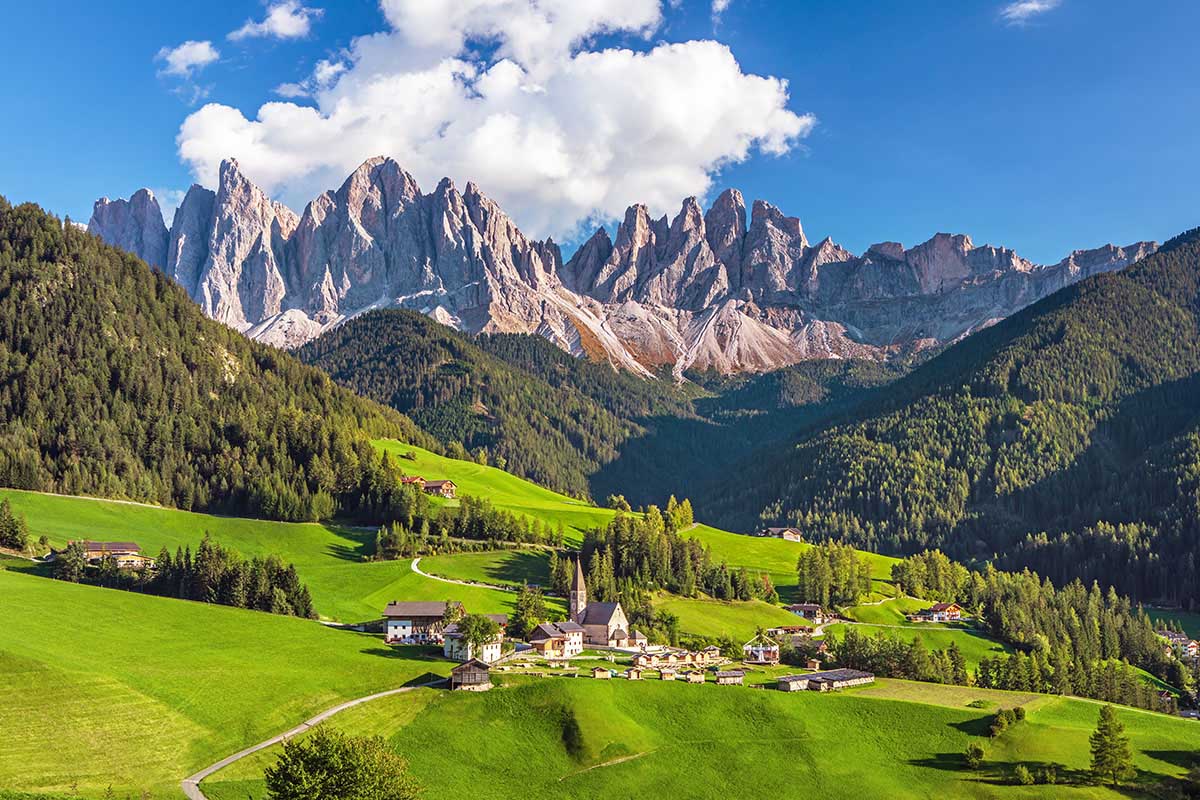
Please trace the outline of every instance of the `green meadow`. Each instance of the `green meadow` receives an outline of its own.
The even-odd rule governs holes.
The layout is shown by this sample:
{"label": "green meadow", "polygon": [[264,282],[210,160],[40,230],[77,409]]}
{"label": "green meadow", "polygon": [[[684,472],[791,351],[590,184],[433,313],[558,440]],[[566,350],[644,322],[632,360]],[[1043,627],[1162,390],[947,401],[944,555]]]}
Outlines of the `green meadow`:
{"label": "green meadow", "polygon": [[408,561],[374,562],[364,560],[373,548],[374,531],[313,523],[285,523],[191,513],[172,509],[87,498],[68,497],[0,489],[0,498],[8,498],[16,513],[24,514],[34,539],[44,534],[59,548],[71,539],[81,538],[134,541],[152,556],[161,548],[196,547],[206,532],[217,542],[249,557],[273,554],[295,564],[302,581],[309,586],[317,612],[323,617],[348,623],[377,619],[383,606],[393,599],[431,600],[460,599],[470,610],[497,614],[512,609],[513,595],[479,587],[454,586],[430,580],[412,572]]}
{"label": "green meadow", "polygon": [[[736,534],[701,524],[681,534],[699,540],[708,546],[715,561],[724,561],[734,567],[745,567],[749,570],[768,573],[785,603],[796,602],[804,599],[795,596],[797,559],[809,545],[805,543]],[[873,553],[863,552],[871,567],[872,594],[868,601],[894,596],[895,590],[891,583],[891,567],[898,559]]]}
{"label": "green meadow", "polygon": [[539,549],[512,549],[505,550],[422,557],[420,566],[424,572],[459,580],[516,586],[525,583],[547,586],[550,581],[548,551]]}
{"label": "green meadow", "polygon": [[547,489],[493,467],[447,457],[394,440],[376,440],[374,446],[391,454],[401,469],[408,475],[418,475],[428,480],[451,479],[457,486],[459,494],[487,498],[497,508],[541,520],[554,527],[562,523],[568,544],[579,544],[586,529],[606,526],[616,512]]}
{"label": "green meadow", "polygon": [[[957,644],[967,663],[969,670],[975,670],[981,658],[992,658],[1011,651],[1007,646],[991,638],[984,633],[966,625],[958,627],[928,625],[922,623],[902,626],[859,624],[853,626],[857,634],[868,636],[882,634],[905,641],[911,641],[915,636],[920,638],[928,649],[947,649],[952,642]],[[840,623],[827,626],[826,631],[843,638],[849,625]]]}
{"label": "green meadow", "polygon": [[[843,610],[846,618],[858,622],[880,624],[910,624],[907,615],[929,607],[930,601],[907,597],[897,597],[878,602],[865,604]],[[944,627],[939,623],[920,623],[924,627]]]}
{"label": "green meadow", "polygon": [[0,570],[0,686],[0,732],[0,787],[29,791],[65,793],[75,787],[86,797],[98,797],[111,785],[119,798],[147,791],[157,797],[178,797],[178,781],[207,764],[294,725],[320,711],[348,699],[400,686],[430,672],[445,674],[450,666],[430,651],[386,648],[377,636],[334,629],[306,620],[72,584]]}
{"label": "green meadow", "polygon": [[[1091,785],[1020,787],[1011,785],[1011,771],[1018,763],[1033,767],[1055,763],[1062,781],[1077,778],[1088,763],[1087,740],[1099,711],[1097,703],[1042,697],[1028,704],[1029,716],[995,741],[985,737],[991,711],[966,707],[980,692],[964,689],[957,699],[944,694],[937,703],[908,701],[904,692],[923,686],[889,681],[884,694],[870,695],[863,690],[825,695],[675,683],[555,678],[541,680],[507,677],[504,686],[484,695],[421,690],[352,709],[326,723],[352,733],[384,736],[408,761],[429,800],[478,796],[594,798],[669,794],[680,797],[741,797],[753,785],[755,793],[773,797],[818,796],[829,798],[1028,797],[1118,798],[1124,794]],[[1147,784],[1182,772],[1200,746],[1200,727],[1181,720],[1123,709],[1119,713],[1133,740],[1140,781]],[[202,787],[215,800],[263,798],[261,775],[276,753],[266,751],[213,775]],[[964,770],[961,755],[970,741],[983,743],[987,752],[982,770]],[[564,737],[564,722],[572,717],[579,728],[579,738]],[[1008,706],[1024,703],[1030,698],[1016,695],[998,701]]]}

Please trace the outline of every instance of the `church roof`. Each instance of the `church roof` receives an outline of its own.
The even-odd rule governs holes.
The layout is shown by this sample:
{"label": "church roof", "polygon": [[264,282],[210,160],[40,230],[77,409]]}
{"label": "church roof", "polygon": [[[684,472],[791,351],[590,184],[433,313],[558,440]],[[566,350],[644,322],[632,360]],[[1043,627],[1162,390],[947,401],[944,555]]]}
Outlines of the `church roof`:
{"label": "church roof", "polygon": [[587,605],[584,615],[583,624],[600,625],[605,625],[609,624],[620,609],[620,604],[616,602],[594,602]]}
{"label": "church roof", "polygon": [[585,579],[580,560],[576,558],[575,565],[575,572],[571,586],[571,591],[574,592],[582,591],[586,590]]}

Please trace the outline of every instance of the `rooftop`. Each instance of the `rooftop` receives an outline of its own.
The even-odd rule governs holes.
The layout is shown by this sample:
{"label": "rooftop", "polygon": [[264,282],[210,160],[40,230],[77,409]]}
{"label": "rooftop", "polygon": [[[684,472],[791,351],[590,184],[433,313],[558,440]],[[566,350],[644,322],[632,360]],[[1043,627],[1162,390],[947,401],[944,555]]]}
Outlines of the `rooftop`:
{"label": "rooftop", "polygon": [[[384,609],[383,616],[392,618],[423,617],[440,617],[444,615],[447,605],[447,601],[392,601]],[[461,606],[461,602],[453,601],[455,606]]]}

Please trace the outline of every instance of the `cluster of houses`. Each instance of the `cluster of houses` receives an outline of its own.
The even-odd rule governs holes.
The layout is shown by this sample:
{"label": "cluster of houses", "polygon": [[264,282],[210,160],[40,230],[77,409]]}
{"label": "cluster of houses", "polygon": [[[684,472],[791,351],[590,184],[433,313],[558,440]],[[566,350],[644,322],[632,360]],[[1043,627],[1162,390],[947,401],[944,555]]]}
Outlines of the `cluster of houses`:
{"label": "cluster of houses", "polygon": [[499,625],[499,631],[493,640],[477,647],[466,641],[454,619],[465,615],[465,610],[459,601],[392,601],[383,610],[385,641],[390,644],[427,645],[442,645],[444,656],[449,659],[464,662],[475,660],[491,663],[499,660],[502,652],[503,632],[507,622],[507,614],[485,614]]}
{"label": "cluster of houses", "polygon": [[420,476],[403,476],[400,484],[416,486],[428,494],[440,496],[446,499],[455,499],[457,488],[455,483],[451,480],[446,479],[440,480],[427,480]]}
{"label": "cluster of houses", "polygon": [[[835,669],[825,671],[783,676],[776,680],[776,688],[781,691],[793,692],[806,690],[824,692],[856,687],[874,682],[875,676],[871,673],[850,669]],[[491,665],[480,660],[473,659],[454,668],[451,673],[450,686],[451,690],[483,691],[492,688],[490,677]],[[636,664],[623,671],[619,672],[611,668],[599,665],[592,668],[589,675],[595,680],[609,680],[619,677],[629,680],[643,680],[649,670]],[[706,682],[706,672],[702,669],[679,670],[672,666],[663,665],[658,668],[659,679],[666,681],[680,680],[693,684],[702,684]],[[722,686],[744,686],[746,671],[741,669],[719,669],[714,672],[715,684]]]}
{"label": "cluster of houses", "polygon": [[[620,676],[627,680],[643,680],[649,670],[656,670],[660,680],[700,684],[706,682],[706,671],[713,671],[717,685],[744,685],[745,670],[722,667],[727,660],[715,645],[694,651],[671,649],[648,651],[646,637],[630,627],[620,603],[589,602],[582,568],[577,561],[569,595],[569,620],[539,624],[527,637],[531,652],[555,663],[581,655],[585,647],[634,651],[633,664],[623,671],[600,665],[591,668],[591,678],[605,681]],[[390,644],[442,645],[445,657],[462,663],[451,670],[450,689],[466,691],[485,691],[492,688],[491,669],[501,658],[506,615],[487,615],[500,625],[495,639],[479,647],[467,641],[455,621],[466,614],[459,601],[393,601],[383,610],[385,640]],[[872,674],[853,670],[841,669],[778,678],[777,688],[784,691],[812,690],[827,691],[861,685],[875,680]],[[779,626],[750,640],[742,646],[743,662],[748,665],[777,665],[780,661],[779,637],[812,633],[811,626]],[[792,611],[817,625],[829,618],[817,604],[797,604]],[[809,669],[820,670],[821,661],[813,659],[806,664]]]}
{"label": "cluster of houses", "polygon": [[120,569],[141,570],[154,567],[155,558],[144,555],[138,545],[132,542],[107,542],[84,540],[77,543],[82,546],[87,563],[94,566],[98,565],[105,559],[112,558]]}
{"label": "cluster of houses", "polygon": [[908,615],[908,619],[915,622],[935,622],[940,623],[958,621],[963,618],[963,609],[957,604],[952,602],[948,603],[939,602],[914,614]]}
{"label": "cluster of houses", "polygon": [[634,666],[641,669],[675,669],[685,667],[692,667],[705,668],[723,661],[719,648],[711,645],[697,651],[675,650],[666,650],[656,653],[643,653],[634,658]]}
{"label": "cluster of houses", "polygon": [[1165,629],[1156,631],[1157,635],[1165,640],[1164,649],[1167,654],[1176,654],[1182,658],[1194,660],[1200,660],[1200,643],[1190,638],[1186,634]]}
{"label": "cluster of houses", "polygon": [[782,691],[795,691],[810,690],[823,692],[854,687],[874,682],[875,678],[872,673],[851,669],[842,668],[820,672],[782,676],[777,681],[777,688]]}

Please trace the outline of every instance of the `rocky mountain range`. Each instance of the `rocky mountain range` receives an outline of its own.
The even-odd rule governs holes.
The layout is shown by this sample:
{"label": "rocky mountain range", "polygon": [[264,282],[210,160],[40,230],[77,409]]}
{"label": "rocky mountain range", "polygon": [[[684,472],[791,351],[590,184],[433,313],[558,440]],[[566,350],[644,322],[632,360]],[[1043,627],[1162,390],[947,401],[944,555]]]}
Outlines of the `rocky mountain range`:
{"label": "rocky mountain range", "polygon": [[192,186],[167,230],[156,198],[145,188],[126,200],[97,200],[88,230],[172,275],[210,316],[260,340],[289,349],[368,309],[393,306],[413,308],[466,332],[539,333],[571,353],[593,357],[645,374],[660,370],[765,371],[812,358],[884,357],[953,341],[1088,275],[1119,269],[1156,251],[1151,241],[1074,252],[1055,265],[1035,265],[1005,247],[976,246],[968,236],[940,234],[910,249],[885,241],[857,257],[828,238],[812,245],[799,221],[760,199],[749,210],[737,190],[724,191],[706,212],[690,197],[673,219],[651,217],[645,205],[630,206],[613,240],[602,227],[564,264],[558,244],[527,238],[507,215],[471,182],[461,192],[446,178],[428,195],[393,159],[368,159],[335,191],[327,191],[309,203],[300,216],[272,199],[243,175],[233,159],[222,163],[217,190]]}

